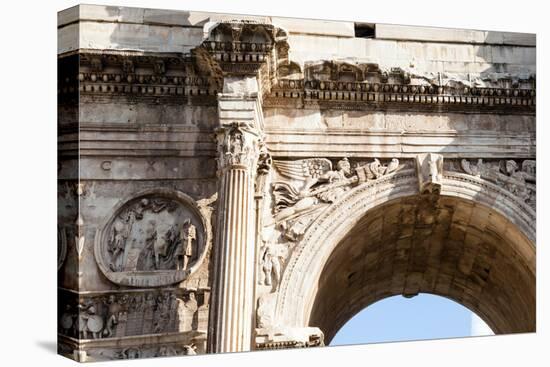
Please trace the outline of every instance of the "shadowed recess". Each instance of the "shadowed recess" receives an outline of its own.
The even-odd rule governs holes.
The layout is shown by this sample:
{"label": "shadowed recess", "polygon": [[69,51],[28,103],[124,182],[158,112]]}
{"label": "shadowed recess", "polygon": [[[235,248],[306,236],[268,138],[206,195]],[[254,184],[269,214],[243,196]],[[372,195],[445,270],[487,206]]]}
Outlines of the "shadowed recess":
{"label": "shadowed recess", "polygon": [[321,328],[325,334],[325,341],[328,345],[339,329],[358,312],[381,299],[400,294],[411,298],[419,293],[429,293],[449,298],[466,307],[481,317],[496,334],[535,331],[535,247],[508,219],[488,208],[475,202],[443,195],[434,203],[421,196],[411,196],[391,201],[369,211],[339,243],[324,266],[318,284],[318,288],[310,318],[309,324]]}

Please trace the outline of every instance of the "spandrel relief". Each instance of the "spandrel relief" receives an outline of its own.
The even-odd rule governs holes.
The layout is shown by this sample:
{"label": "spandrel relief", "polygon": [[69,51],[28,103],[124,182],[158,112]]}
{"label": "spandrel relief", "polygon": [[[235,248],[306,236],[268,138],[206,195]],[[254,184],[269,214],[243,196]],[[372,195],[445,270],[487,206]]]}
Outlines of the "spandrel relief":
{"label": "spandrel relief", "polygon": [[318,214],[318,210],[337,201],[349,190],[354,186],[392,174],[399,168],[399,160],[394,158],[385,165],[375,158],[369,162],[355,162],[353,166],[347,158],[340,159],[336,164],[336,169],[333,169],[333,163],[327,158],[311,158],[292,161],[273,161],[274,165],[278,173],[278,179],[273,183],[272,188],[274,203],[273,208],[274,216],[266,225],[276,224],[284,233],[285,238],[292,241],[299,240],[309,225]]}
{"label": "spandrel relief", "polygon": [[468,174],[480,178],[485,179],[505,189],[536,210],[536,160],[524,160],[521,162],[514,160],[493,160],[485,161],[481,158],[476,160],[461,159],[459,169],[455,163],[449,168],[459,172],[463,171]]}
{"label": "spandrel relief", "polygon": [[197,269],[205,256],[207,243],[206,222],[194,202],[182,194],[172,197],[168,195],[151,193],[131,200],[118,209],[104,228],[96,244],[96,258],[101,269],[108,279],[118,284],[145,287],[166,285],[181,282]]}

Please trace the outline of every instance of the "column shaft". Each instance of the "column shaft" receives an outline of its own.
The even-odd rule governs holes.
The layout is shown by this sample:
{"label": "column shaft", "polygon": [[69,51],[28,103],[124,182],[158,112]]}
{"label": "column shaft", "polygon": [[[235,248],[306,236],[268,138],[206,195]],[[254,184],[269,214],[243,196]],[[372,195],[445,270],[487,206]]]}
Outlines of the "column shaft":
{"label": "column shaft", "polygon": [[251,341],[250,304],[251,298],[249,294],[253,286],[253,275],[250,271],[253,251],[249,251],[249,247],[254,247],[250,241],[251,223],[249,217],[252,213],[251,206],[252,193],[249,173],[244,169],[228,169],[223,175],[223,190],[225,198],[225,210],[221,213],[219,250],[223,253],[220,270],[221,286],[218,292],[221,305],[221,312],[218,316],[222,322],[218,331],[218,352],[229,352],[249,350]]}

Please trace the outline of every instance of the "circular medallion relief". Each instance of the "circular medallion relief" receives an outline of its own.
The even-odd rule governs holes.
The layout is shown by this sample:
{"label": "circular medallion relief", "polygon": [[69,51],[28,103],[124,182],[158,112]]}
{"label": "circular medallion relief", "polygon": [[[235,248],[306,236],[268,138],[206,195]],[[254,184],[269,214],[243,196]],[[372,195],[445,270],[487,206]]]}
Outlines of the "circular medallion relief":
{"label": "circular medallion relief", "polygon": [[100,268],[108,279],[118,284],[131,286],[150,287],[166,285],[181,282],[200,266],[206,254],[207,234],[205,227],[205,221],[193,200],[185,194],[155,190],[139,195],[118,207],[101,232],[96,238],[95,255]]}

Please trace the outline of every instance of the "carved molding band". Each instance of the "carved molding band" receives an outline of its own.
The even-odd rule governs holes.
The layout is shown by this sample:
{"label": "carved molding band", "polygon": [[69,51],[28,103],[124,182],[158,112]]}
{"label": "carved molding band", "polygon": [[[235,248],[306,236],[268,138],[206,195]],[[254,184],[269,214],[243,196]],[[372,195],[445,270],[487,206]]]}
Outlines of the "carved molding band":
{"label": "carved molding band", "polygon": [[269,94],[265,99],[265,106],[287,106],[295,108],[312,107],[330,104],[331,108],[340,109],[384,109],[393,107],[397,109],[432,110],[435,105],[448,110],[501,110],[518,111],[534,113],[536,101],[534,76],[527,79],[502,79],[490,86],[469,86],[469,81],[459,82],[453,81],[442,85],[442,81],[425,83],[423,76],[416,76],[419,81],[411,81],[416,77],[398,68],[392,68],[388,71],[382,71],[376,63],[351,63],[340,61],[319,61],[305,64],[303,75],[297,65],[290,75],[279,74],[279,78],[274,83]]}
{"label": "carved molding band", "polygon": [[208,219],[203,216],[196,203],[189,197],[183,193],[160,189],[146,191],[123,203],[116,208],[113,215],[103,227],[96,237],[95,256],[100,269],[109,280],[117,284],[140,287],[152,287],[177,283],[183,281],[200,266],[205,257],[211,238],[207,227]]}
{"label": "carved molding band", "polygon": [[302,328],[264,328],[256,329],[255,344],[255,348],[258,350],[269,350],[295,348],[306,348],[311,347],[324,346],[324,336],[322,331],[316,327],[306,327]]}
{"label": "carved molding band", "polygon": [[[260,76],[265,107],[287,106],[295,108],[312,107],[328,104],[334,109],[384,109],[389,108],[431,110],[435,104],[447,110],[482,110],[495,111],[506,110],[512,112],[535,113],[536,93],[534,79],[516,81],[502,80],[492,87],[485,86],[473,87],[462,85],[412,84],[406,73],[398,69],[389,73],[381,71],[376,64],[351,65],[347,68],[365,69],[357,72],[324,72],[314,65],[306,65],[303,77],[299,66],[289,60],[284,48],[285,40],[281,40],[276,46],[272,44],[206,41],[190,56],[171,54],[135,55],[113,51],[98,54],[85,50],[80,51],[80,71],[64,72],[64,78],[59,81],[59,94],[64,96],[78,93],[84,96],[123,96],[143,100],[167,99],[168,103],[182,103],[191,98],[194,103],[216,104],[216,94],[221,92],[223,84],[222,69],[235,75],[249,75],[261,70]],[[333,61],[327,63],[333,65],[341,64]]]}

